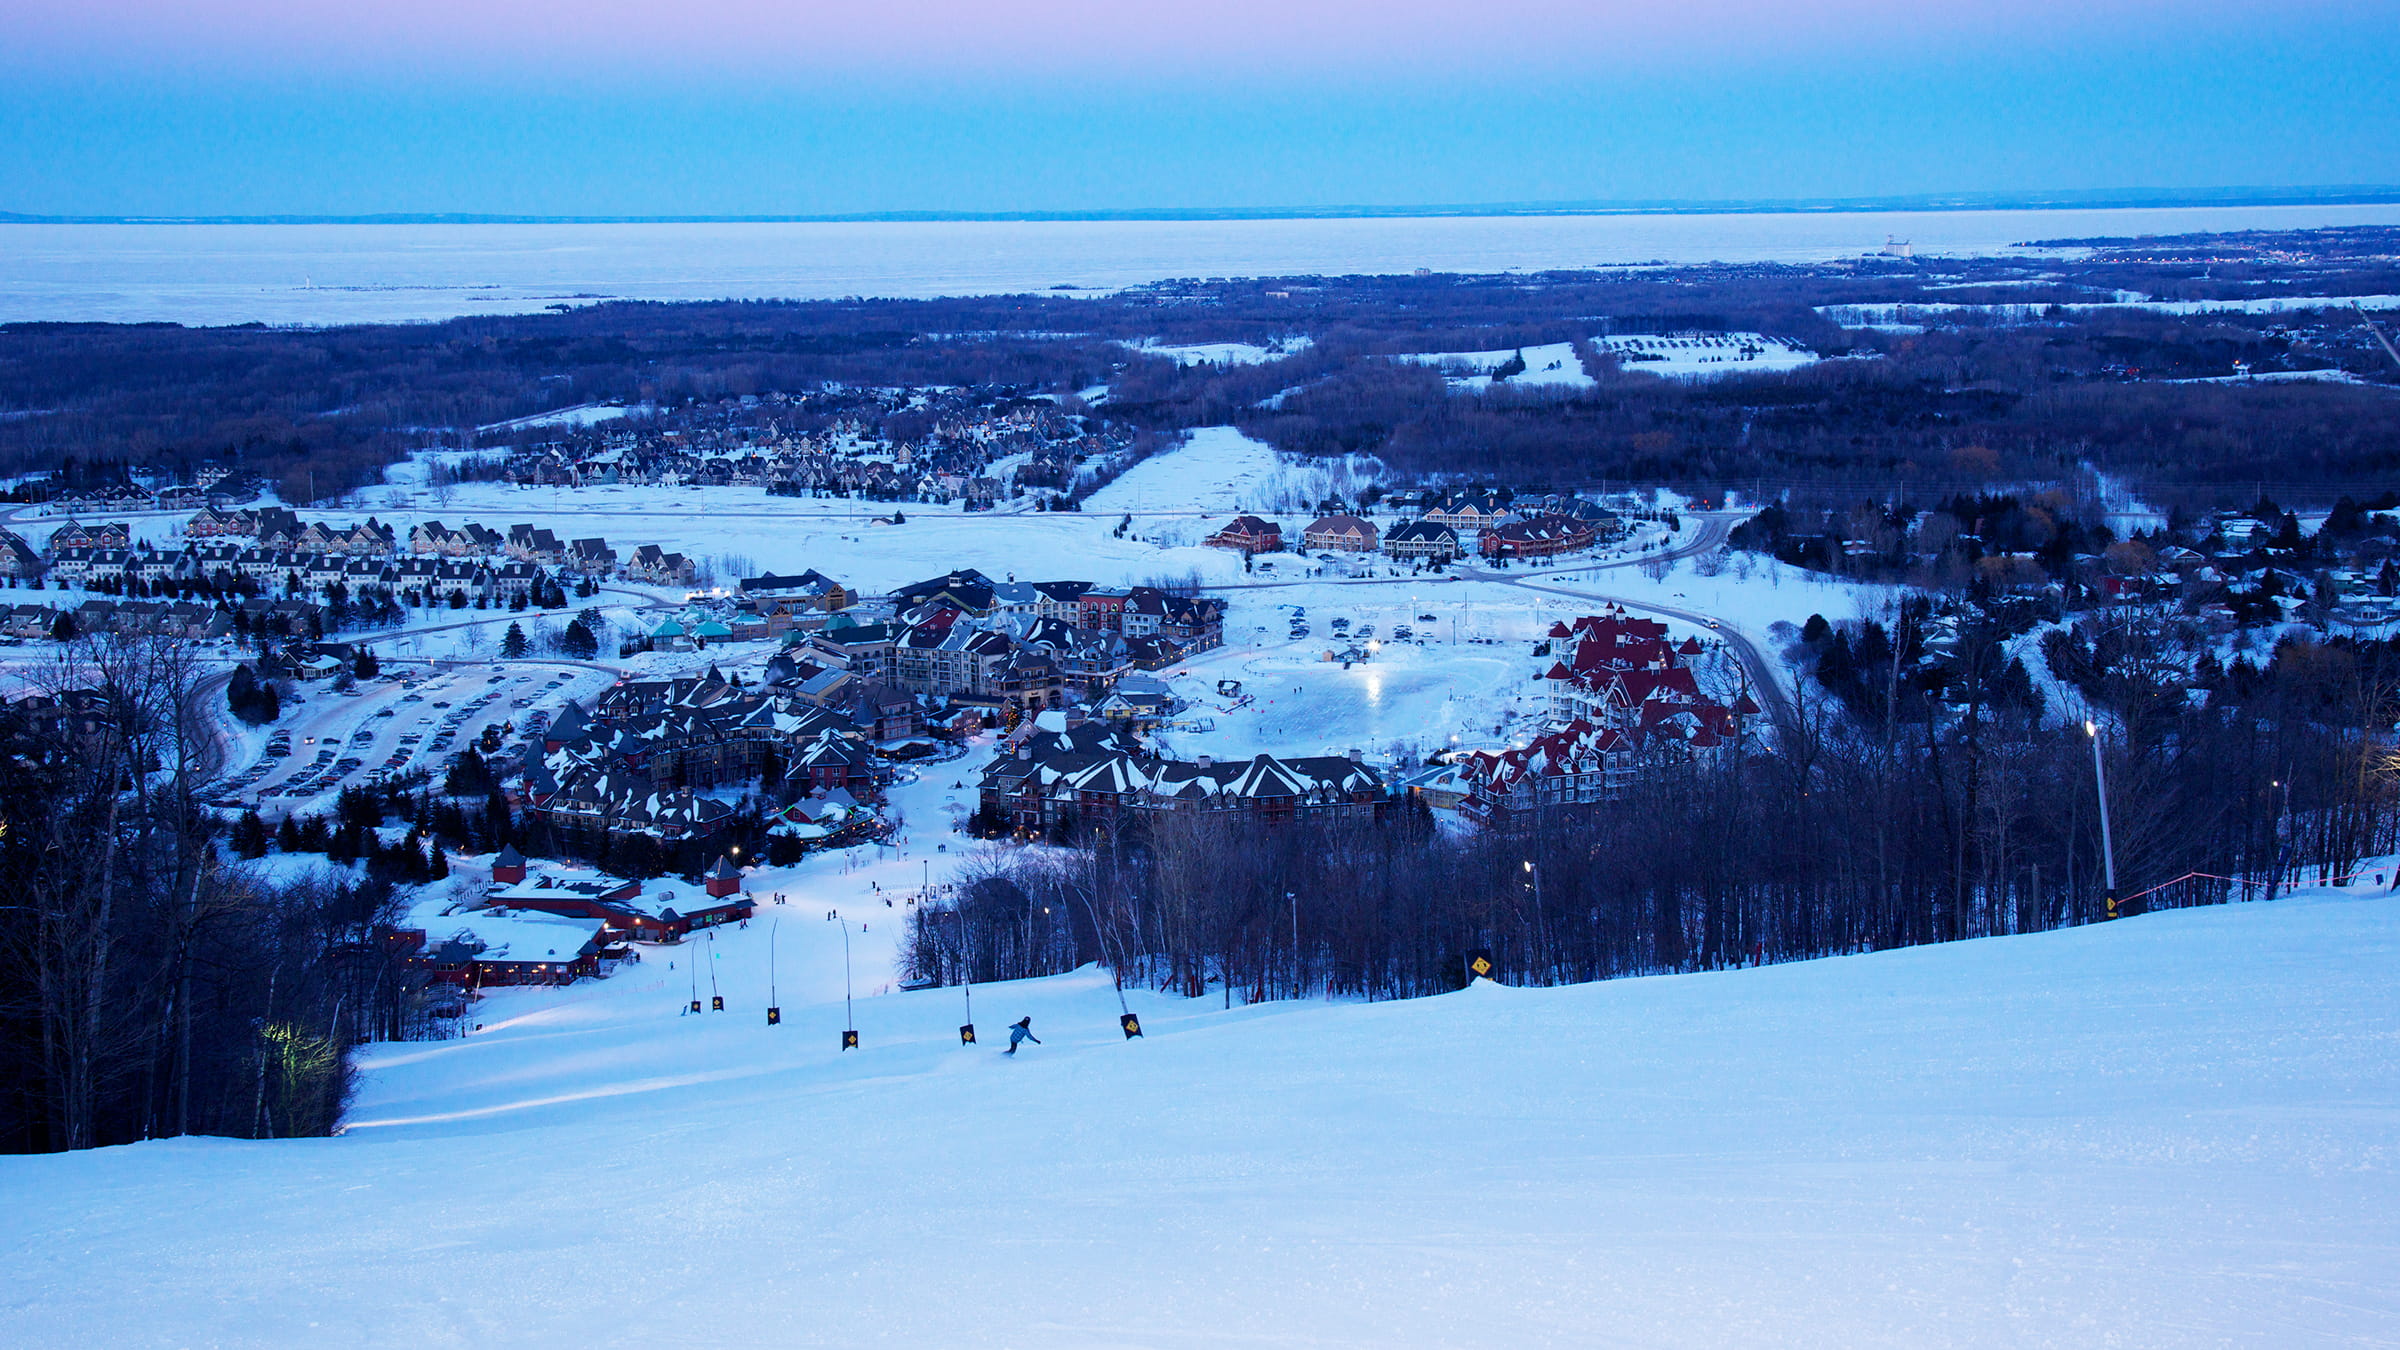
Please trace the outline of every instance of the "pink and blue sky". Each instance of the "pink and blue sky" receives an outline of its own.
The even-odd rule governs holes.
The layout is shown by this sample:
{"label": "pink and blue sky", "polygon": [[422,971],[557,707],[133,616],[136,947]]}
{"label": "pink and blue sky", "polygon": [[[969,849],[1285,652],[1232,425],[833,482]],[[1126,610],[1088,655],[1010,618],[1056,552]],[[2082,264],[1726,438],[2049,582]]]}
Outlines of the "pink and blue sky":
{"label": "pink and blue sky", "polygon": [[2023,0],[2009,5],[1871,0],[1494,0],[1217,0],[1154,4],[1131,0],[859,0],[430,0],[366,6],[319,0],[12,0],[0,14],[0,211],[73,214],[472,212],[555,214],[778,214],[1434,204],[1579,200],[1862,197],[1928,193],[2400,183],[2400,5],[2349,0]]}

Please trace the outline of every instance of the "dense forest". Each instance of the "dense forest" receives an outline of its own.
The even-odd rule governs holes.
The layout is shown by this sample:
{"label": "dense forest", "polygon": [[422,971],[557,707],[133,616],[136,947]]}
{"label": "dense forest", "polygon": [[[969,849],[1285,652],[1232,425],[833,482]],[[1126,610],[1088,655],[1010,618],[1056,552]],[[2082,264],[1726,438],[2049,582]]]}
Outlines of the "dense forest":
{"label": "dense forest", "polygon": [[[2400,463],[2390,364],[2349,312],[2178,314],[2109,305],[2127,293],[2165,301],[2400,294],[2393,230],[2353,230],[2102,249],[2078,260],[1868,258],[1808,266],[1751,265],[1488,276],[1355,277],[1161,283],[1100,297],[1016,296],[913,301],[610,303],[537,315],[311,330],[83,324],[0,325],[0,473],[50,471],[66,461],[184,471],[210,462],[257,472],[290,501],[327,501],[368,482],[410,448],[467,443],[478,426],[603,399],[680,404],[777,390],[942,385],[1065,396],[1107,384],[1107,415],[1150,431],[1229,423],[1302,454],[1371,452],[1403,478],[1460,477],[1560,486],[1641,479],[1695,489],[1882,491],[1896,484],[1964,491],[2055,478],[2089,464],[2196,506],[2264,488],[2306,506],[2390,474]],[[1768,333],[1828,358],[1798,371],[1685,383],[1620,366],[1593,338],[1683,331]],[[1496,350],[1577,342],[1592,387],[1453,391],[1433,368],[1388,360],[1409,353]],[[1295,353],[1260,365],[1184,365],[1127,346],[1137,341],[1285,343]],[[1839,324],[1827,306],[1928,305],[1907,324]],[[2237,371],[2332,372],[2348,381],[2187,383]]]}
{"label": "dense forest", "polygon": [[78,1148],[193,1132],[264,1138],[324,1134],[337,1123],[351,1087],[347,1051],[359,1040],[408,1034],[419,983],[374,931],[389,916],[390,877],[322,871],[271,873],[243,864],[193,798],[204,731],[191,647],[162,639],[105,637],[74,643],[45,684],[54,692],[0,709],[0,1042],[0,1152]]}

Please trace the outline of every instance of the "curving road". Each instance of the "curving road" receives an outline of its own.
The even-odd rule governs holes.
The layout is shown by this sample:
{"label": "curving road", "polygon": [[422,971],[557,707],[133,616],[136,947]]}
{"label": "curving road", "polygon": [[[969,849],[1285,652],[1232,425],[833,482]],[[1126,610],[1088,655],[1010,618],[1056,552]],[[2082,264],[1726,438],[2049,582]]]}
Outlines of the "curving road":
{"label": "curving road", "polygon": [[1632,611],[1672,618],[1710,629],[1741,662],[1755,696],[1781,734],[1798,728],[1796,709],[1778,674],[1778,666],[1749,635],[1698,611],[1596,592],[1541,584],[1500,574],[1483,574],[1475,578],[1547,593],[1610,603]]}

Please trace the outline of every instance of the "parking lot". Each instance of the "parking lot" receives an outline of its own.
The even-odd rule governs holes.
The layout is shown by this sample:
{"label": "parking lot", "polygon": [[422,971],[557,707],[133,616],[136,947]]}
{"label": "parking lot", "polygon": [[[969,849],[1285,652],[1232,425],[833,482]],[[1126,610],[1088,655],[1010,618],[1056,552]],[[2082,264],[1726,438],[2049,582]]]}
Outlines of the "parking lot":
{"label": "parking lot", "polygon": [[285,716],[256,758],[211,790],[211,803],[228,809],[254,806],[274,817],[327,807],[343,787],[365,785],[420,771],[439,777],[460,750],[497,741],[501,748],[514,748],[526,732],[547,724],[569,698],[588,699],[615,679],[606,672],[555,662],[515,661],[470,665],[439,674],[396,672],[397,677],[367,681],[342,694],[324,686],[306,691],[304,705]]}

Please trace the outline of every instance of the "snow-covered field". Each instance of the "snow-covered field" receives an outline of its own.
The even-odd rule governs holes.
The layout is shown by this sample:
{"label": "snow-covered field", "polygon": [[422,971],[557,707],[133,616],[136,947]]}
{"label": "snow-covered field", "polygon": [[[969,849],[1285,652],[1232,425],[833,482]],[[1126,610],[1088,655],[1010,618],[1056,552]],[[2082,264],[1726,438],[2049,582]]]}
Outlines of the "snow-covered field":
{"label": "snow-covered field", "polygon": [[1544,387],[1566,389],[1584,389],[1594,385],[1572,343],[1555,343],[1508,350],[1411,354],[1394,359],[1435,366],[1445,371],[1447,386],[1456,391],[1485,392],[1494,385],[1493,371],[1522,354],[1526,369],[1505,382],[1508,388]]}
{"label": "snow-covered field", "polygon": [[1784,340],[1746,332],[1697,332],[1662,335],[1625,335],[1595,338],[1595,344],[1618,357],[1622,370],[1682,379],[1708,379],[1740,374],[1789,371],[1811,364],[1819,359],[1815,352]]}
{"label": "snow-covered field", "polygon": [[2204,377],[2169,381],[2167,383],[2244,383],[2253,382],[2276,383],[2307,383],[2316,382],[2361,385],[2369,383],[2348,371],[2336,369],[2320,369],[2300,371],[2275,371]]}
{"label": "snow-covered field", "polygon": [[2274,314],[2310,311],[2339,311],[2358,306],[2370,311],[2400,310],[2400,295],[2365,296],[2286,296],[2239,300],[2174,301],[2143,299],[2051,304],[1984,304],[1951,302],[1843,304],[1817,307],[1817,312],[1843,326],[1862,327],[1915,320],[1920,317],[1963,313],[1984,315],[2010,322],[2026,322],[2053,308],[2071,313],[2120,308],[2186,316],[2209,313]]}
{"label": "snow-covered field", "polygon": [[[1124,1042],[1107,978],[1091,972],[975,991],[981,1047],[959,1047],[960,992],[868,993],[843,1014],[841,931],[873,992],[898,919],[860,874],[795,883],[749,927],[568,990],[495,993],[468,1040],[378,1049],[345,1137],[309,1142],[190,1140],[0,1161],[10,1338],[24,1345],[1517,1345],[1773,1346],[2385,1344],[2400,1336],[2400,1192],[2391,1123],[2398,1111],[2400,902],[2338,894],[2130,919],[2113,925],[1748,970],[1527,992],[1490,986],[1411,1003],[1220,1005],[1133,993],[1148,1036]],[[693,957],[703,958],[730,1010],[686,1019]],[[1027,1014],[1044,1043],[1003,1059],[997,1032]],[[784,1024],[763,1023],[772,930]],[[862,1032],[860,1051],[836,1048],[845,1020]]]}
{"label": "snow-covered field", "polygon": [[[1195,546],[1206,530],[1192,532],[1192,548],[1164,551],[1149,542],[1111,537],[1115,516],[1018,512],[963,513],[957,507],[771,497],[759,488],[596,487],[574,491],[480,483],[459,485],[447,506],[437,507],[417,493],[418,505],[373,503],[347,512],[306,512],[353,520],[373,506],[404,533],[418,519],[435,518],[453,526],[468,519],[502,529],[521,521],[552,529],[562,538],[604,537],[621,555],[640,543],[655,543],[717,570],[719,584],[762,571],[794,573],[811,568],[874,592],[958,567],[976,567],[996,578],[1084,577],[1100,581],[1194,570],[1226,575],[1239,571],[1239,558]],[[1148,508],[1201,509],[1187,494],[1177,494]],[[896,510],[906,517],[900,526],[874,523]]]}
{"label": "snow-covered field", "polygon": [[1811,614],[1822,614],[1830,621],[1877,615],[1897,605],[1906,592],[1904,587],[1839,579],[1757,555],[1729,552],[1718,576],[1702,575],[1694,560],[1678,560],[1666,574],[1655,579],[1639,567],[1593,568],[1568,558],[1558,568],[1511,573],[1524,583],[1704,613],[1763,642],[1770,627],[1779,622],[1803,623]]}
{"label": "snow-covered field", "polygon": [[1213,365],[1254,365],[1283,359],[1307,350],[1314,340],[1302,334],[1283,338],[1272,346],[1236,342],[1171,345],[1153,339],[1119,344],[1137,352],[1172,359],[1182,366]]}
{"label": "snow-covered field", "polygon": [[479,433],[557,426],[589,427],[631,415],[652,413],[656,410],[646,405],[629,406],[620,404],[583,404],[572,407],[508,420],[478,427]]}

